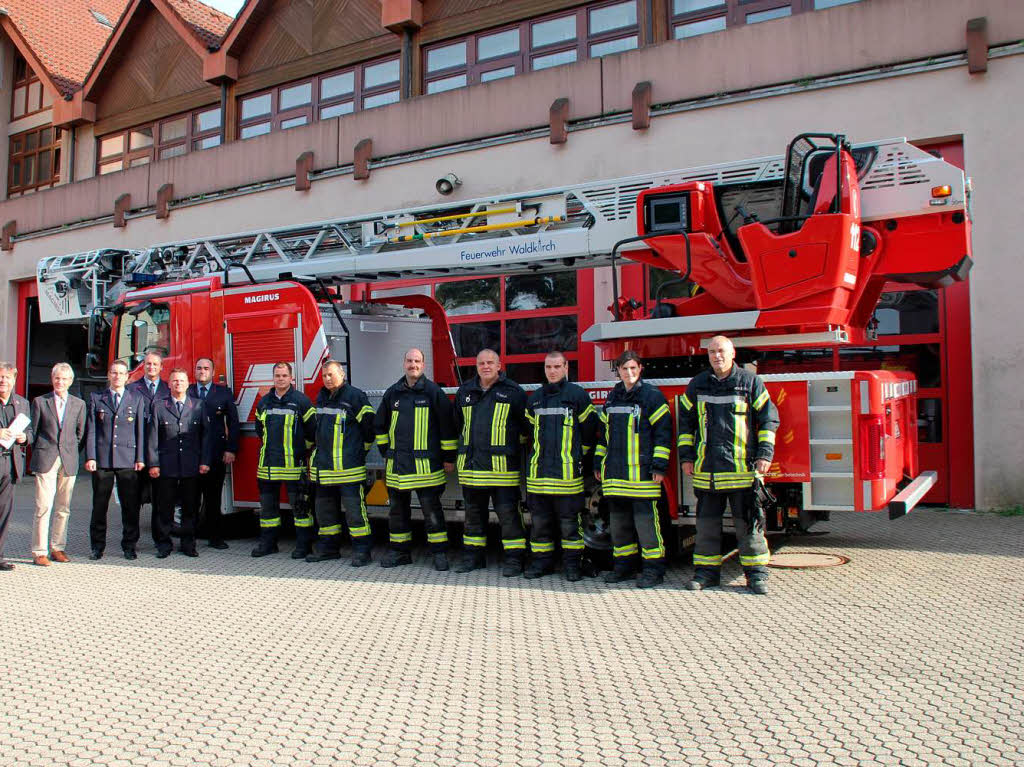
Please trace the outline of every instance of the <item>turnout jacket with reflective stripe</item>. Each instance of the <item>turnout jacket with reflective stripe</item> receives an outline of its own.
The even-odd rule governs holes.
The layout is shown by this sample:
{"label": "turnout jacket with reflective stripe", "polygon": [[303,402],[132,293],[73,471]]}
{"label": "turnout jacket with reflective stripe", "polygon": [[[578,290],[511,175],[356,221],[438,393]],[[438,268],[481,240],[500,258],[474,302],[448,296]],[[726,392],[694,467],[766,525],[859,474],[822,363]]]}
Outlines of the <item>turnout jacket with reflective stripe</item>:
{"label": "turnout jacket with reflective stripe", "polygon": [[609,496],[659,499],[662,485],[653,478],[653,472],[667,473],[672,437],[672,420],[665,397],[657,387],[647,384],[641,378],[632,389],[627,391],[623,382],[618,383],[607,397],[602,413],[605,429],[597,449],[598,468],[601,472],[603,494]]}
{"label": "turnout jacket with reflective stripe", "polygon": [[311,463],[311,478],[323,485],[334,485],[363,482],[366,478],[365,457],[375,440],[374,413],[365,392],[346,383],[332,392],[325,387],[320,390],[315,403],[316,417],[316,431],[315,446]]}
{"label": "turnout jacket with reflective stripe", "polygon": [[272,480],[300,480],[304,475],[306,459],[315,439],[315,410],[309,397],[293,388],[280,398],[273,389],[261,398],[256,408],[255,419],[256,432],[262,441],[257,471],[257,479]]}
{"label": "turnout jacket with reflective stripe", "polygon": [[775,433],[779,425],[778,413],[760,377],[734,364],[731,373],[721,381],[711,370],[701,372],[690,381],[686,392],[680,399],[678,410],[679,424],[678,448],[680,462],[694,462],[693,484],[695,489],[727,491],[751,487],[754,481],[753,462],[760,459],[771,460],[774,454]]}
{"label": "turnout jacket with reflective stripe", "polygon": [[439,386],[425,377],[420,378],[409,388],[404,376],[385,392],[375,418],[376,442],[386,462],[386,486],[401,490],[407,490],[446,484],[446,478],[443,463],[454,462],[457,443],[457,433],[452,404]]}
{"label": "turnout jacket with reflective stripe", "polygon": [[484,391],[477,376],[462,385],[457,391],[454,402],[456,427],[459,434],[457,463],[460,484],[470,486],[503,486],[518,487],[520,482],[522,444],[526,439],[531,427],[525,416],[527,394],[517,383],[506,377],[505,373],[499,373],[499,377],[489,390]]}
{"label": "turnout jacket with reflective stripe", "polygon": [[597,437],[599,418],[586,391],[579,386],[564,379],[556,384],[547,383],[531,394],[527,401],[526,416],[532,428],[527,467],[527,490],[532,493],[552,495],[571,495],[583,492],[583,458],[593,450]]}

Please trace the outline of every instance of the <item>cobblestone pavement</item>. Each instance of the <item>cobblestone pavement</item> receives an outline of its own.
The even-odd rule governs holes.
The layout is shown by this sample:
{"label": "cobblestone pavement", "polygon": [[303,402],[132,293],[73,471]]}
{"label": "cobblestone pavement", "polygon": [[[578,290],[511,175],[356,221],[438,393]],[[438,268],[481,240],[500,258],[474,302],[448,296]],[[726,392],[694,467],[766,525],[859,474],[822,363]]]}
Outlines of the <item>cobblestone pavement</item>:
{"label": "cobblestone pavement", "polygon": [[1024,743],[1024,519],[918,511],[901,520],[836,514],[826,535],[789,540],[785,549],[844,553],[853,559],[847,566],[817,571],[774,571],[767,598],[746,594],[737,565],[729,563],[725,587],[700,594],[683,590],[689,568],[673,567],[664,587],[647,592],[586,581],[502,579],[495,569],[463,575],[432,572],[420,558],[411,567],[351,569],[346,561],[306,565],[283,554],[253,561],[248,540],[219,553],[202,546],[200,558],[156,559],[146,524],[137,562],[121,559],[114,517],[105,559],[87,562],[88,485],[76,490],[69,563],[40,569],[29,564],[30,487],[21,487],[7,553],[18,567],[0,575],[0,765],[282,765],[286,764],[447,765],[1020,765]]}

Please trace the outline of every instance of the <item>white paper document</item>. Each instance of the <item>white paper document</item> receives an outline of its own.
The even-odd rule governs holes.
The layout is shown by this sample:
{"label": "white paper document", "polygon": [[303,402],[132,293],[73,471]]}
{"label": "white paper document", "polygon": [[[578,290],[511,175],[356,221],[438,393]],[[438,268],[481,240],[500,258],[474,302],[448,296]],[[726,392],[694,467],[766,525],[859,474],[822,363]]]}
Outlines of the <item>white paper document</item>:
{"label": "white paper document", "polygon": [[0,445],[5,449],[9,449],[14,443],[17,436],[23,433],[30,422],[29,417],[24,414],[17,414],[15,418],[7,428],[10,430],[11,434],[10,438],[0,440]]}

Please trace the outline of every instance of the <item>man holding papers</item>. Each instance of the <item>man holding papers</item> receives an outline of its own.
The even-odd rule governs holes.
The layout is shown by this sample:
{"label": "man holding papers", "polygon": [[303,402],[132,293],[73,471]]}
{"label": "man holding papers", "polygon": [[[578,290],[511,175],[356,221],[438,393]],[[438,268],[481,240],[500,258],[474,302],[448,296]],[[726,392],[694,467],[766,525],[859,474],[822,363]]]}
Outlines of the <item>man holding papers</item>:
{"label": "man holding papers", "polygon": [[24,444],[31,439],[29,401],[13,392],[18,372],[16,367],[11,362],[0,362],[0,571],[11,571],[15,567],[3,558],[4,545],[14,502],[14,484],[25,472]]}

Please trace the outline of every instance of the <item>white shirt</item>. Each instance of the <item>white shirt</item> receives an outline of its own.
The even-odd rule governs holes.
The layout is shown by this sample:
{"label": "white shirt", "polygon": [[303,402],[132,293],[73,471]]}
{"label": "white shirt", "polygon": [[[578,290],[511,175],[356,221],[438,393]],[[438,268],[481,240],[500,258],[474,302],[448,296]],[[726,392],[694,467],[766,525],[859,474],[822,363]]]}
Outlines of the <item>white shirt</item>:
{"label": "white shirt", "polygon": [[66,395],[63,397],[55,392],[54,395],[56,409],[58,417],[58,422],[62,427],[67,403]]}

